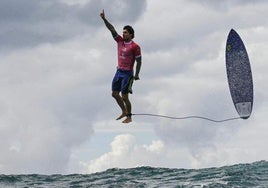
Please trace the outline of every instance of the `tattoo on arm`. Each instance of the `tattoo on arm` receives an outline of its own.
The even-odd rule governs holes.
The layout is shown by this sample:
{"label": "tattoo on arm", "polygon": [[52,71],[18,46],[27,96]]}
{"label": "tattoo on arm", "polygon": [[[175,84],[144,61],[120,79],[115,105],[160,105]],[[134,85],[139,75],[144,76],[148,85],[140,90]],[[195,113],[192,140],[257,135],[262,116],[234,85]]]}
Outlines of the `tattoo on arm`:
{"label": "tattoo on arm", "polygon": [[137,58],[136,59],[136,63],[137,61],[136,67],[135,76],[137,76],[138,78],[139,75],[142,63],[142,61],[141,56]]}
{"label": "tattoo on arm", "polygon": [[116,37],[118,35],[113,25],[110,23],[109,22],[107,19],[103,19],[106,26],[111,32],[113,37]]}

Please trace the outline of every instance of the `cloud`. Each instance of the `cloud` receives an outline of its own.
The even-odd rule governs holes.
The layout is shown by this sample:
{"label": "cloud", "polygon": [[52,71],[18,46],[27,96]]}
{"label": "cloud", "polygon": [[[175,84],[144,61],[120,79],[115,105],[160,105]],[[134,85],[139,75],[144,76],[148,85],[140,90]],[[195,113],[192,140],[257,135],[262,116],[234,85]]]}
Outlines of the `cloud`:
{"label": "cloud", "polygon": [[[109,118],[110,114],[107,108],[112,101],[110,95],[110,73],[110,68],[114,69],[113,63],[109,63],[113,52],[103,44],[107,39],[109,34],[99,16],[100,10],[107,8],[107,17],[111,15],[119,24],[127,13],[131,13],[127,20],[134,23],[143,12],[147,4],[143,1],[132,2],[118,1],[111,3],[104,1],[90,1],[67,3],[63,0],[59,1],[27,1],[5,0],[0,2],[0,41],[1,57],[0,72],[1,86],[0,109],[1,113],[0,124],[1,135],[4,140],[0,145],[2,154],[0,158],[0,172],[5,173],[61,173],[68,172],[68,166],[73,149],[91,138],[94,131],[92,127],[93,122],[100,117]],[[96,96],[102,93],[107,97],[97,101]],[[119,5],[124,6],[119,9],[114,8]]]}
{"label": "cloud", "polygon": [[[113,139],[110,150],[91,160],[90,155],[84,164],[88,173],[114,167],[126,168],[141,165],[182,168],[180,167],[195,168],[223,165],[243,161],[252,161],[268,157],[264,150],[266,141],[265,133],[267,80],[266,52],[267,26],[267,6],[264,1],[256,3],[237,1],[233,4],[220,2],[210,5],[194,1],[125,1],[99,1],[95,0],[83,1],[26,1],[0,1],[0,47],[1,51],[0,76],[1,83],[0,110],[0,131],[1,141],[0,172],[5,173],[63,173],[68,172],[71,153],[84,143],[89,141],[96,130],[93,126],[98,125],[102,130],[120,134]],[[181,120],[175,121],[142,116],[133,116],[133,127],[113,127],[114,119],[120,110],[111,96],[110,85],[116,66],[116,45],[99,16],[101,9],[105,9],[106,16],[118,30],[126,24],[132,24],[136,33],[135,41],[142,46],[143,63],[139,82],[134,83],[134,93],[131,97],[134,113],[152,113],[182,117],[192,115],[199,115],[215,119],[229,118],[237,115],[231,100],[226,79],[224,55],[227,34],[231,28],[235,28],[245,42],[251,62],[253,74],[255,97],[253,113],[250,119],[216,124],[202,120]],[[145,130],[153,130],[158,137],[149,143],[141,144],[136,137],[130,134],[121,134],[122,132],[131,133]],[[81,159],[71,162],[77,166]],[[254,152],[262,154],[257,157]]]}
{"label": "cloud", "polygon": [[[0,169],[2,173],[62,173],[67,171],[69,159],[72,149],[90,138],[93,133],[92,122],[96,113],[94,109],[95,95],[91,90],[98,92],[101,86],[101,82],[96,83],[94,72],[99,68],[95,63],[96,59],[100,58],[99,51],[90,47],[84,42],[71,40],[67,42],[56,45],[45,44],[33,49],[25,49],[2,55],[2,59],[0,75],[1,79],[1,95],[0,99],[1,107],[1,135],[4,140],[1,144],[1,151],[3,152],[0,158],[1,167]],[[95,69],[91,69],[93,65]]]}
{"label": "cloud", "polygon": [[223,2],[217,1],[218,2],[211,0],[205,0],[201,2],[197,0],[189,0],[192,2],[204,5],[205,6],[206,6],[218,9],[222,9],[223,7],[227,8],[228,7],[230,9],[234,7],[241,6],[245,6],[254,4],[258,3],[257,4],[267,3],[266,2],[265,0],[257,0],[253,2],[249,0],[228,0]]}
{"label": "cloud", "polygon": [[[265,133],[266,128],[259,118],[264,114],[262,113],[247,121],[243,120],[232,124],[218,125],[193,125],[193,123],[188,125],[182,124],[182,125],[170,123],[165,126],[165,130],[161,128],[161,134],[159,130],[159,139],[155,140],[148,144],[142,144],[139,142],[137,137],[131,134],[120,134],[114,137],[114,138],[110,145],[110,151],[104,153],[98,157],[88,162],[82,162],[85,169],[84,173],[91,173],[103,171],[110,168],[131,168],[141,166],[163,167],[172,168],[199,168],[216,167],[241,163],[247,163],[260,160],[267,159],[268,153],[264,148],[267,139]],[[252,124],[254,124],[254,132],[253,129]],[[163,135],[169,132],[169,135]],[[259,130],[262,130],[261,135]]]}
{"label": "cloud", "polygon": [[88,170],[88,173],[99,172],[97,171],[102,171],[109,168],[128,168],[136,166],[150,166],[158,163],[161,167],[162,156],[164,152],[165,148],[164,144],[161,140],[152,141],[152,143],[148,145],[141,145],[137,144],[137,140],[133,135],[129,134],[120,134],[122,135],[117,135],[111,143],[111,151],[102,155],[98,158],[89,162],[89,164],[84,163]]}
{"label": "cloud", "polygon": [[[137,94],[144,104],[139,110],[143,112],[183,117],[193,115],[199,115],[215,119],[222,119],[237,116],[230,95],[227,82],[225,68],[225,44],[229,30],[234,27],[240,34],[246,45],[252,65],[255,95],[254,107],[252,117],[253,121],[232,121],[220,124],[213,123],[201,120],[182,120],[175,121],[160,119],[152,120],[152,124],[156,127],[156,132],[158,136],[165,144],[166,149],[168,144],[178,148],[188,148],[186,155],[190,156],[191,160],[184,163],[195,168],[232,164],[242,161],[247,162],[263,159],[267,159],[267,152],[262,152],[260,148],[265,148],[264,144],[255,143],[253,137],[248,138],[244,137],[244,126],[247,125],[247,130],[255,129],[256,124],[264,125],[267,120],[264,116],[255,122],[255,115],[264,113],[262,106],[266,104],[264,97],[267,88],[265,84],[266,76],[265,72],[266,68],[264,53],[266,49],[265,45],[267,21],[264,17],[267,13],[267,4],[259,0],[257,4],[245,3],[240,1],[226,9],[219,11],[196,1],[187,2],[187,6],[181,6],[174,2],[148,2],[148,7],[143,20],[137,24],[138,30],[142,27],[144,31],[140,36],[142,45],[144,61],[141,76],[145,77],[142,83],[143,87]],[[248,150],[245,146],[239,150],[239,145],[256,145]],[[231,2],[213,4],[218,8]],[[262,157],[256,157],[253,152],[262,153]],[[162,8],[170,11],[160,12]],[[152,19],[156,14],[158,19]],[[262,135],[261,140],[267,140]],[[150,117],[143,117],[144,121]],[[236,141],[230,141],[231,138]]]}
{"label": "cloud", "polygon": [[[99,15],[101,10],[106,7],[111,11],[106,11],[118,22],[122,21],[122,20],[130,22],[135,22],[143,12],[146,6],[146,2],[140,0],[135,2],[135,4],[131,1],[116,1],[112,3],[105,1],[98,1],[94,0],[86,2],[83,4],[68,4],[63,1],[56,1],[50,0],[46,1],[24,0],[19,1],[15,0],[7,1],[9,0],[4,0],[0,2],[0,22],[1,26],[0,33],[0,44],[1,49],[19,48],[35,46],[41,43],[55,43],[64,41],[64,40],[88,33],[94,33],[102,24]],[[129,14],[130,16],[125,16]]]}

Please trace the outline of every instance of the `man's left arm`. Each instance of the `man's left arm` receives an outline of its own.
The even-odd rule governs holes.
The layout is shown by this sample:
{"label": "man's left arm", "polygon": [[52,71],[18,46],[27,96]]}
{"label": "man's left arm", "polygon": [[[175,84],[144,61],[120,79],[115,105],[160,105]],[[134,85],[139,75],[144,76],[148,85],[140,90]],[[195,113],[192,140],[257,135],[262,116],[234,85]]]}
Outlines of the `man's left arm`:
{"label": "man's left arm", "polygon": [[136,58],[136,63],[137,61],[135,74],[134,78],[135,80],[139,80],[140,79],[139,76],[140,71],[142,63],[142,59],[140,55],[139,57]]}

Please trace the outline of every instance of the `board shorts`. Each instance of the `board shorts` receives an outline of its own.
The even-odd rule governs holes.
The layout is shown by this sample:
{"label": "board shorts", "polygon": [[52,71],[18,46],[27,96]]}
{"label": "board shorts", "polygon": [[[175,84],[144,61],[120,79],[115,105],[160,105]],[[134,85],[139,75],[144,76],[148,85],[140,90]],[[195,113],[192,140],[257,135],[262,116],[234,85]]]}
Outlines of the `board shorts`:
{"label": "board shorts", "polygon": [[122,93],[122,94],[126,94],[131,93],[132,95],[132,86],[134,79],[133,75],[133,71],[129,71],[118,69],[117,70],[114,76],[112,83],[112,91],[118,91]]}

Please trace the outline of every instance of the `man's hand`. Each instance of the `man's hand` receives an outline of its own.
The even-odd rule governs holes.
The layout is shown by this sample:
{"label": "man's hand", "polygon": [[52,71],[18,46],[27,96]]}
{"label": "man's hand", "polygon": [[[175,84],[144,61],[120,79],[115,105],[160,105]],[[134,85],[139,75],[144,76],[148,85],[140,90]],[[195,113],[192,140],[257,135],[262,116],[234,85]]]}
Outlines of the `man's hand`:
{"label": "man's hand", "polygon": [[136,80],[140,80],[139,76],[137,75],[135,75],[134,78]]}
{"label": "man's hand", "polygon": [[102,19],[106,19],[105,18],[104,8],[100,14],[100,16]]}
{"label": "man's hand", "polygon": [[115,29],[111,23],[108,23],[110,22],[106,19],[105,14],[103,9],[102,12],[101,11],[100,16],[103,20],[107,28],[111,31],[112,35],[114,38],[118,35]]}

